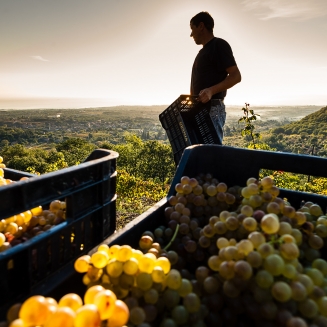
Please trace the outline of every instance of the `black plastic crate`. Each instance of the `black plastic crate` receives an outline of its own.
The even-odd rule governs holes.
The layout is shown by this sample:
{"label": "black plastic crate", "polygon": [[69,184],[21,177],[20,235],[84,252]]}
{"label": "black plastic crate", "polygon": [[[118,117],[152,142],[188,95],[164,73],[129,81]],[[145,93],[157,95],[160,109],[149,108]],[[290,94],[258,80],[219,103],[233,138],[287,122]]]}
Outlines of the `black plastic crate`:
{"label": "black plastic crate", "polygon": [[[313,156],[245,149],[214,145],[194,145],[196,146],[187,147],[184,152],[167,196],[157,203],[144,213],[136,218],[122,229],[110,236],[102,242],[109,245],[117,244],[121,245],[128,244],[134,247],[138,247],[138,242],[143,232],[147,230],[152,231],[159,226],[165,223],[164,210],[169,205],[168,200],[169,196],[175,194],[175,185],[180,182],[182,176],[194,177],[201,173],[210,173],[229,186],[239,185],[246,186],[246,180],[251,177],[258,177],[260,169],[282,170],[295,173],[306,174],[313,176],[327,177],[327,158],[322,158]],[[62,296],[70,292],[75,292],[83,296],[86,288],[82,281],[82,275],[75,272],[66,279],[62,281],[62,284],[47,295],[52,296],[58,299]],[[320,205],[325,209],[327,204],[327,197],[325,196],[289,190],[285,190],[281,189],[281,196],[287,197],[293,206],[299,207],[302,200],[311,201]],[[97,250],[97,246],[88,253],[92,254]]]}
{"label": "black plastic crate", "polygon": [[159,119],[163,127],[166,131],[169,140],[171,144],[176,165],[178,164],[185,148],[188,146],[196,144],[221,144],[209,113],[210,113],[211,102],[204,104],[196,100],[197,96],[182,95],[177,99],[164,111],[159,115]]}
{"label": "black plastic crate", "polygon": [[41,234],[34,237],[27,241],[0,253],[0,288],[3,295],[0,299],[0,316],[4,316],[9,306],[14,303],[34,294],[44,294],[59,285],[65,277],[74,271],[73,265],[75,260],[82,255],[87,253],[115,231],[116,227],[116,160],[119,153],[112,151],[101,149],[93,151],[83,164],[38,176],[29,174],[5,168],[5,178],[17,180],[24,176],[31,177],[27,180],[21,181],[0,188],[0,220],[25,211],[40,205],[46,207],[51,201],[59,199],[66,201],[66,220],[62,223]]}

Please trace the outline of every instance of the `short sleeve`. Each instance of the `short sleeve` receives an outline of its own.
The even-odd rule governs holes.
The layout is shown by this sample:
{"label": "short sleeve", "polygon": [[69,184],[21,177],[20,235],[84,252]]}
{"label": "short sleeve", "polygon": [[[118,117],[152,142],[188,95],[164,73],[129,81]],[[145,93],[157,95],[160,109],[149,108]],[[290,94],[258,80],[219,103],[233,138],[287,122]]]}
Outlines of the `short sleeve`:
{"label": "short sleeve", "polygon": [[218,54],[220,61],[221,64],[224,69],[231,67],[236,65],[236,63],[231,47],[228,42],[222,39],[218,39],[218,41],[219,41],[217,45],[216,50],[218,53]]}

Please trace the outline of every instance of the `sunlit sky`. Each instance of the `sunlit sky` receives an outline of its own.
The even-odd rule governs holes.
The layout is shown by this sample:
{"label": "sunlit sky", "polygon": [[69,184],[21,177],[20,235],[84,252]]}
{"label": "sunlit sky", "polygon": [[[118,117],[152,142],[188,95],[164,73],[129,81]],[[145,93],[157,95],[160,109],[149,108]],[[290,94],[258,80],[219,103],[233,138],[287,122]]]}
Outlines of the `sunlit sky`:
{"label": "sunlit sky", "polygon": [[189,94],[191,70],[194,59],[201,46],[196,45],[190,35],[189,20],[200,11],[208,11],[215,20],[214,35],[229,41],[242,76],[242,82],[228,91],[226,104],[242,105],[246,102],[255,105],[327,105],[327,0],[163,0],[0,0],[0,105],[12,100],[55,99],[65,102],[73,99],[92,105],[129,105],[138,104],[153,105],[170,104],[181,94]]}

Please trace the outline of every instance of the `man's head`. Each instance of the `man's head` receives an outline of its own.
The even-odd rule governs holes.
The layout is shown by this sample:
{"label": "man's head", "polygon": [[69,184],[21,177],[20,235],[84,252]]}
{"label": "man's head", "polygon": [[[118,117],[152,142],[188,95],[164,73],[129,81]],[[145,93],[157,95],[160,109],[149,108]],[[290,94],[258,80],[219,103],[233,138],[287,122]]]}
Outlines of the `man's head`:
{"label": "man's head", "polygon": [[214,35],[213,34],[214,20],[208,12],[201,12],[196,15],[190,20],[190,25],[192,32],[190,36],[193,37],[194,40],[196,44],[202,44],[207,40],[208,36]]}

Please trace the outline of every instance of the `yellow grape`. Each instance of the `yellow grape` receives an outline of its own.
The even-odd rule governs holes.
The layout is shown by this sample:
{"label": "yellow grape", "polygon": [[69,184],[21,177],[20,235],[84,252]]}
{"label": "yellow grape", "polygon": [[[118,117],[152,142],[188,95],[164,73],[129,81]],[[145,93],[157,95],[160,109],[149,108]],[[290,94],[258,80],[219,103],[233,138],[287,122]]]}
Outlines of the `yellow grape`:
{"label": "yellow grape", "polygon": [[110,259],[112,258],[116,258],[117,253],[120,247],[120,245],[111,245],[113,246],[109,247],[109,255]]}
{"label": "yellow grape", "polygon": [[116,259],[122,262],[126,262],[128,260],[132,257],[132,248],[128,245],[122,245],[118,250],[116,255]]}
{"label": "yellow grape", "polygon": [[133,257],[130,258],[130,259],[123,264],[123,269],[124,273],[125,273],[129,275],[135,275],[137,273],[139,268],[138,267],[139,263],[137,259]]}
{"label": "yellow grape", "polygon": [[104,288],[100,285],[96,285],[89,287],[84,296],[84,303],[87,304],[93,304],[94,302],[94,298],[99,292],[104,290]]}
{"label": "yellow grape", "polygon": [[91,262],[94,266],[95,267],[99,269],[103,268],[107,265],[109,258],[107,252],[103,251],[98,251],[94,253],[93,253],[91,257]]}
{"label": "yellow grape", "polygon": [[42,325],[46,322],[49,317],[51,313],[48,307],[48,305],[46,299],[42,296],[40,296],[36,295],[29,298],[23,303],[21,308],[19,312],[19,318],[23,320],[25,325],[30,326],[35,326]]}
{"label": "yellow grape", "polygon": [[112,277],[116,278],[120,276],[122,274],[123,270],[123,263],[115,259],[111,259],[107,265],[106,268],[106,270],[110,277]]}
{"label": "yellow grape", "polygon": [[114,311],[115,302],[117,299],[116,295],[110,290],[106,289],[99,292],[95,295],[94,299],[94,303],[97,307],[100,315],[101,320],[105,320],[110,318],[112,315]]}
{"label": "yellow grape", "polygon": [[158,266],[155,266],[151,274],[152,278],[155,283],[160,283],[164,282],[165,278],[165,274],[162,267]]}
{"label": "yellow grape", "polygon": [[263,231],[267,234],[274,234],[278,232],[280,225],[278,216],[275,214],[272,213],[264,215],[260,223],[260,225]]}
{"label": "yellow grape", "polygon": [[139,250],[133,249],[132,250],[132,257],[138,260],[139,258],[143,256],[143,252]]}
{"label": "yellow grape", "polygon": [[[10,324],[9,327],[26,327],[26,325],[25,325],[23,320],[21,319],[17,319],[13,320]],[[5,326],[7,326],[6,324]]]}
{"label": "yellow grape", "polygon": [[96,327],[100,326],[101,322],[100,315],[96,306],[97,305],[91,304],[85,304],[85,305],[78,309],[76,313],[76,316],[74,322],[74,327]]}
{"label": "yellow grape", "polygon": [[90,262],[91,261],[91,257],[88,255],[84,255],[80,257],[75,261],[74,266],[75,270],[80,273],[86,273],[88,271]]}
{"label": "yellow grape", "polygon": [[176,290],[181,286],[182,280],[181,275],[179,271],[175,269],[171,269],[173,270],[170,270],[167,276],[166,281],[167,286],[171,289]]}
{"label": "yellow grape", "polygon": [[111,259],[110,254],[109,246],[106,244],[102,244],[98,247],[97,251],[103,251],[107,253],[110,259]]}
{"label": "yellow grape", "polygon": [[74,320],[76,315],[74,311],[71,308],[67,307],[59,307],[53,314],[44,326],[45,327],[59,327],[57,326],[64,327],[73,327],[74,325]]}
{"label": "yellow grape", "polygon": [[65,295],[59,300],[58,305],[60,307],[68,307],[75,311],[80,308],[83,304],[82,300],[79,295],[78,295],[74,293],[70,293]]}
{"label": "yellow grape", "polygon": [[165,257],[159,257],[155,262],[155,266],[160,266],[163,270],[165,274],[168,274],[171,268],[171,265],[169,259]]}
{"label": "yellow grape", "polygon": [[153,283],[152,276],[149,274],[142,272],[136,276],[136,283],[139,288],[144,291],[145,291],[151,288]]}
{"label": "yellow grape", "polygon": [[126,325],[129,319],[129,310],[127,306],[124,302],[120,300],[117,300],[116,299],[114,308],[113,313],[110,319],[108,320],[107,327],[120,327]]}
{"label": "yellow grape", "polygon": [[146,273],[151,274],[155,265],[156,262],[152,257],[145,255],[138,260],[139,264],[139,270]]}

